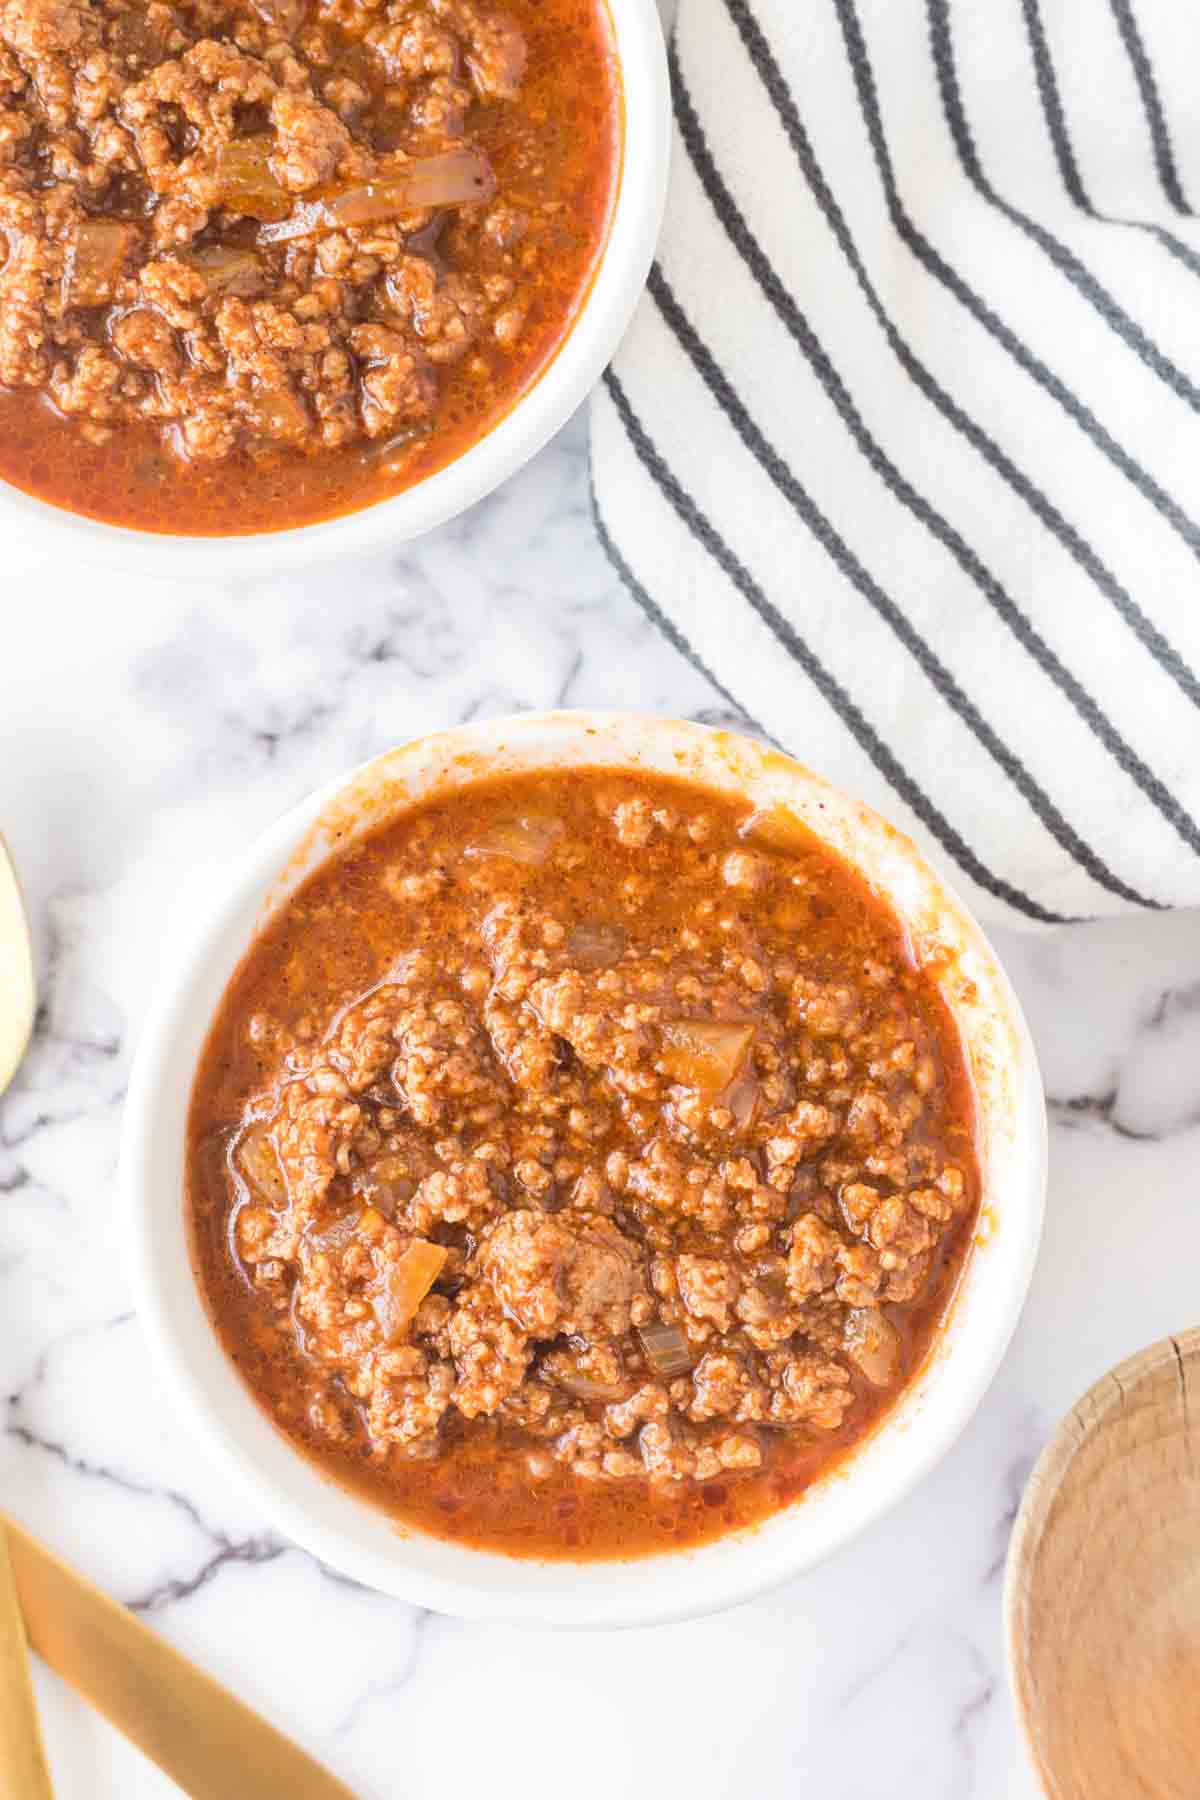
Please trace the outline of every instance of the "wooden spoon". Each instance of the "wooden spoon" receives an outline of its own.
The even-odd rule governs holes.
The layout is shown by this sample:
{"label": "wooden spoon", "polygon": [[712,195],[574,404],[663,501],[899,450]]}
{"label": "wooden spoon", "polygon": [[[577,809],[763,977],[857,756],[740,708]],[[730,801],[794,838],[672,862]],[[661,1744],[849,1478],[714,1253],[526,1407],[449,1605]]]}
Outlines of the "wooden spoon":
{"label": "wooden spoon", "polygon": [[27,1048],[34,1020],[36,999],[32,949],[27,918],[13,863],[2,838],[0,838],[0,1095],[7,1088]]}
{"label": "wooden spoon", "polygon": [[1005,1595],[1008,1654],[1016,1706],[1042,1786],[1051,1800],[1195,1800],[1200,1793],[1200,1329],[1152,1345],[1104,1377],[1071,1409],[1034,1469],[1013,1533]]}

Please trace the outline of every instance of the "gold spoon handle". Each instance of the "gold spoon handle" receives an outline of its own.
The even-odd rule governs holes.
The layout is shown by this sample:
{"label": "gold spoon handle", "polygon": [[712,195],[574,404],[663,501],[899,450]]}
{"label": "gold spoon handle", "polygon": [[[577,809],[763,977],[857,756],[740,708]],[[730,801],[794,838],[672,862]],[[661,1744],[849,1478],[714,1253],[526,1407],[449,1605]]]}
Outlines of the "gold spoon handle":
{"label": "gold spoon handle", "polygon": [[16,1593],[5,1531],[0,1525],[0,1800],[53,1800],[53,1791],[43,1748],[31,1680],[25,1629]]}
{"label": "gold spoon handle", "polygon": [[296,1746],[103,1593],[72,1571],[18,1525],[0,1514],[0,1526],[6,1526],[17,1593],[31,1644],[40,1656],[168,1774],[192,1800],[353,1800],[352,1792]]}

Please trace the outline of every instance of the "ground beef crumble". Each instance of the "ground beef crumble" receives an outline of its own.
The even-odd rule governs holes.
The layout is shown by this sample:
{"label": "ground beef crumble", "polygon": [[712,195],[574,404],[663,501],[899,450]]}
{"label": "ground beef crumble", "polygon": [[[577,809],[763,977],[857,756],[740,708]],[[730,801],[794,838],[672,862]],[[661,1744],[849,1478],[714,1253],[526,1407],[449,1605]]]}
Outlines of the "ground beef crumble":
{"label": "ground beef crumble", "polygon": [[[227,1011],[197,1097],[196,1139],[222,1144],[221,1177],[201,1192],[223,1246],[231,1212],[236,1259],[277,1352],[261,1380],[307,1385],[305,1432],[320,1446],[354,1441],[383,1469],[453,1460],[456,1444],[484,1443],[529,1486],[565,1472],[591,1485],[647,1483],[652,1491],[768,1474],[800,1446],[811,1460],[847,1440],[904,1383],[929,1336],[932,1298],[944,1290],[977,1197],[968,1100],[927,981],[907,961],[888,917],[823,850],[779,852],[745,815],[697,790],[599,774],[565,785],[499,784],[424,812],[370,842],[341,886],[332,876],[294,901],[286,938],[265,940]],[[207,1278],[220,1317],[229,1259],[215,1249]],[[419,40],[395,40],[390,55],[417,57]],[[424,35],[419,54],[437,64],[438,39]]]}

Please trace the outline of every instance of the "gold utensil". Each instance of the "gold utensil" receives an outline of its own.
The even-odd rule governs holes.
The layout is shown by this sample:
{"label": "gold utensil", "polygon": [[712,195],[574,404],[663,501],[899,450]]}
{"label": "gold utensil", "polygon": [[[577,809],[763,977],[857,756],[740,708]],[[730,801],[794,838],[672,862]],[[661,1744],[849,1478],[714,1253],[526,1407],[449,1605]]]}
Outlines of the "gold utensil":
{"label": "gold utensil", "polygon": [[1055,1800],[1189,1800],[1200,1788],[1200,1329],[1164,1340],[1128,1360],[1097,1383],[1067,1415],[1034,1470],[1013,1532],[1005,1596],[1008,1651],[1016,1707],[1045,1793]]}
{"label": "gold utensil", "polygon": [[[195,1800],[356,1800],[350,1789],[111,1599],[74,1572],[13,1521],[0,1514],[0,1529],[7,1533],[16,1590],[32,1648]],[[24,1800],[26,1789],[12,1790]]]}
{"label": "gold utensil", "polygon": [[40,1733],[31,1682],[24,1627],[17,1599],[5,1533],[0,1529],[0,1800],[53,1800],[53,1792]]}
{"label": "gold utensil", "polygon": [[33,1025],[35,1010],[35,985],[32,950],[27,918],[13,863],[2,838],[0,838],[0,1095],[7,1088],[25,1052]]}

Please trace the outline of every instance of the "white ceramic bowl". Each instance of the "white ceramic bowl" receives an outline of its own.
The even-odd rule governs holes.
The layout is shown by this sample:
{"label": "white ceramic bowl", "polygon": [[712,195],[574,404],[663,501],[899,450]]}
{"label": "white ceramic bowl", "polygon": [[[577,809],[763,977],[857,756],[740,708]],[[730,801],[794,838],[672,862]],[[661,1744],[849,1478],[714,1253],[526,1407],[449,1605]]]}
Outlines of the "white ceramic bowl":
{"label": "white ceramic bowl", "polygon": [[[683,722],[627,715],[565,712],[475,724],[406,744],[302,803],[259,838],[230,882],[224,898],[175,965],[143,1031],[125,1111],[121,1173],[138,1310],[157,1365],[183,1411],[266,1516],[324,1562],[367,1584],[414,1602],[461,1615],[560,1625],[616,1626],[669,1620],[729,1606],[811,1567],[895,1503],[946,1451],[977,1406],[1008,1343],[1026,1292],[1040,1231],[1045,1177],[1045,1114],[1033,1046],[1012,990],[978,927],[904,836],[790,760],[738,736]],[[980,1224],[947,1324],[929,1361],[889,1415],[846,1464],[765,1524],[696,1549],[622,1563],[530,1562],[456,1545],[404,1528],[325,1478],[268,1421],[228,1361],[202,1304],[189,1261],[184,1215],[185,1126],[194,1073],[214,1010],[257,928],[332,851],[424,796],[497,772],[581,765],[617,766],[686,775],[759,804],[784,803],[884,893],[905,921],[915,957],[933,963],[968,1050],[977,1098],[983,1190]]]}
{"label": "white ceramic bowl", "polygon": [[216,538],[159,534],[88,519],[43,502],[0,479],[0,537],[55,548],[60,554],[171,577],[209,579],[277,569],[295,562],[396,544],[436,527],[482,498],[526,463],[554,435],[594,386],[622,338],[643,288],[655,248],[665,202],[670,144],[670,94],[656,0],[608,0],[624,96],[624,144],[610,230],[592,286],[568,336],[538,380],[488,434],[445,468],[394,497],[340,518],[277,532]]}

